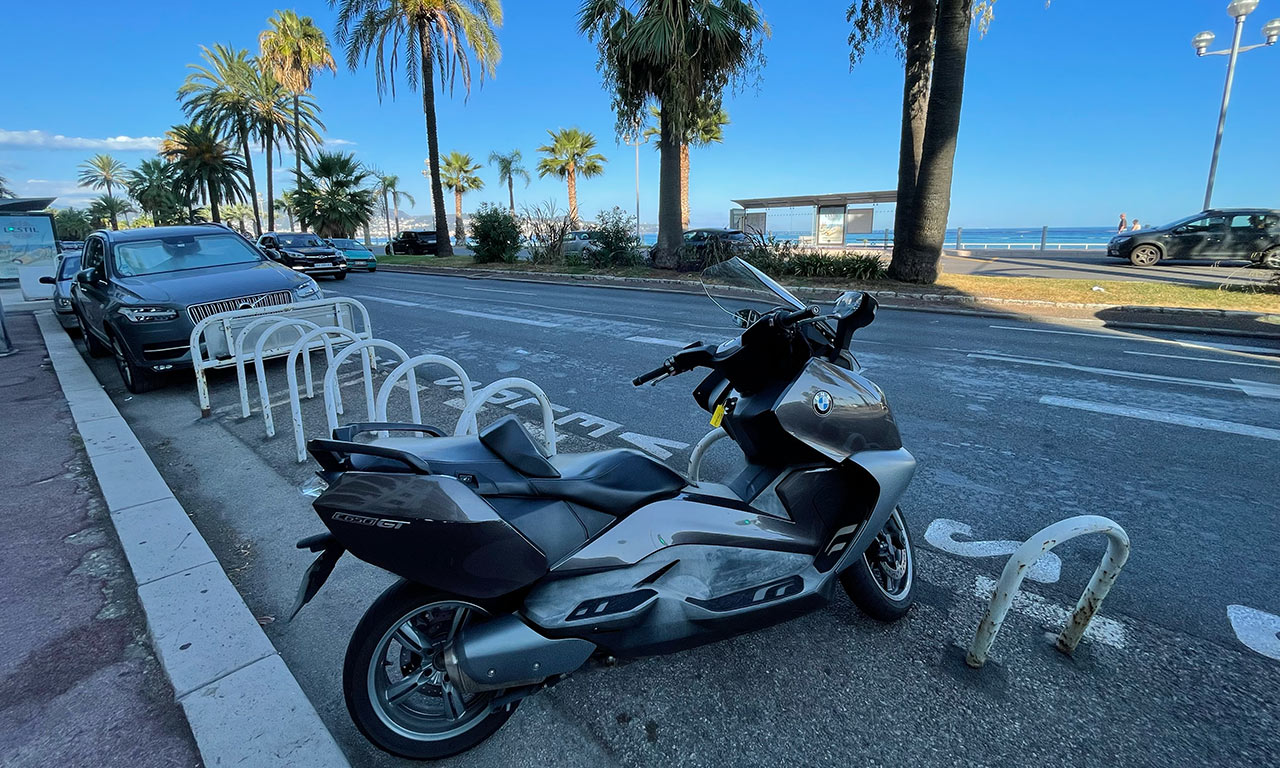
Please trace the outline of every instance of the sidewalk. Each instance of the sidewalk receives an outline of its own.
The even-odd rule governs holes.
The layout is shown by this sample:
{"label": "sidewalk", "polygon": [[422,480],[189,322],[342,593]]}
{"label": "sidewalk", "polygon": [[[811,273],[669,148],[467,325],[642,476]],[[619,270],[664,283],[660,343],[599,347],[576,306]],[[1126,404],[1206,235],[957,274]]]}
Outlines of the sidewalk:
{"label": "sidewalk", "polygon": [[0,615],[5,618],[0,640],[0,766],[199,766],[201,761],[189,727],[151,647],[134,580],[124,556],[57,379],[50,365],[33,315],[12,313],[6,320],[17,354],[0,359],[0,440],[6,448],[4,473],[0,474],[0,511],[5,529],[0,539]]}

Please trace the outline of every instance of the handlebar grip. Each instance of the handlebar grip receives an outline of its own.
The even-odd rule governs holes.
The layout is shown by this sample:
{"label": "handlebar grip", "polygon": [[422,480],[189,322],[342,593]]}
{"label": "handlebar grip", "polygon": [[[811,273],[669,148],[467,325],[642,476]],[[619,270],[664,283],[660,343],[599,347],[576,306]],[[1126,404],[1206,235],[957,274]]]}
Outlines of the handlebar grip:
{"label": "handlebar grip", "polygon": [[639,376],[633,379],[633,386],[640,386],[670,373],[669,366],[665,364],[653,370]]}
{"label": "handlebar grip", "polygon": [[780,323],[789,325],[802,320],[818,316],[820,309],[816,306],[810,306],[793,312],[784,314],[780,319]]}

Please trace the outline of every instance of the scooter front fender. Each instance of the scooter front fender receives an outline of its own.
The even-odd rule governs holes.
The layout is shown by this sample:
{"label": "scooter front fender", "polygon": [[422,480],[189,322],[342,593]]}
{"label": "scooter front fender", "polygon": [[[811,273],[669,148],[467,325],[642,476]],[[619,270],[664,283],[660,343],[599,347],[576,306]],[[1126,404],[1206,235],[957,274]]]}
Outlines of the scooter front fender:
{"label": "scooter front fender", "polygon": [[[844,549],[834,571],[839,572],[848,566],[869,547],[873,539],[880,531],[899,502],[914,475],[917,462],[905,448],[887,451],[864,451],[853,454],[848,460],[865,470],[874,478],[878,486],[878,494],[873,511],[865,524],[857,532],[851,544]],[[829,547],[836,546],[842,537],[838,531]]]}

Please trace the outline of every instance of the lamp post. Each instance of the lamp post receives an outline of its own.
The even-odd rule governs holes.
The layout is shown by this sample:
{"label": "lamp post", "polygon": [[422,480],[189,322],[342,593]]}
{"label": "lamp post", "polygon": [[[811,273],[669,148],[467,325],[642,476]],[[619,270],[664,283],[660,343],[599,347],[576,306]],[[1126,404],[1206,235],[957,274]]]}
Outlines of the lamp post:
{"label": "lamp post", "polygon": [[1229,59],[1217,130],[1208,178],[1204,204],[1205,211],[1210,208],[1216,173],[1236,64],[1239,53],[1274,44],[1280,37],[1280,18],[1272,19],[1263,26],[1264,43],[1241,47],[1240,43],[1245,18],[1257,8],[1260,0],[1232,0],[1227,7],[1227,12],[1235,21],[1232,44],[1229,50],[1207,51],[1216,37],[1211,31],[1203,31],[1193,38],[1192,43],[1198,56],[1213,55],[1228,55]]}
{"label": "lamp post", "polygon": [[640,211],[640,176],[639,149],[642,144],[647,144],[647,138],[642,138],[641,127],[637,124],[633,137],[626,139],[625,143],[635,147],[635,186],[636,208],[636,236],[638,241],[642,240],[641,234]]}

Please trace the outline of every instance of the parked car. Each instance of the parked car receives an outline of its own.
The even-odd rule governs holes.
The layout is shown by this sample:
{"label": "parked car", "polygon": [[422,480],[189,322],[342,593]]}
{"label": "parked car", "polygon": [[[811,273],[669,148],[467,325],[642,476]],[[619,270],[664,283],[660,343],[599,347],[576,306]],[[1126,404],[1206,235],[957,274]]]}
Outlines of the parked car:
{"label": "parked car", "polygon": [[59,245],[63,251],[75,251],[82,250],[84,245],[84,241],[59,241]]}
{"label": "parked car", "polygon": [[1178,220],[1164,226],[1119,233],[1110,241],[1107,252],[1109,256],[1128,259],[1135,266],[1153,266],[1164,260],[1182,259],[1249,260],[1260,265],[1280,270],[1280,210],[1264,209],[1211,209]]}
{"label": "parked car", "polygon": [[583,255],[598,248],[597,241],[599,236],[597,232],[586,230],[568,232],[564,239],[562,252],[564,256],[577,255]]}
{"label": "parked car", "polygon": [[337,280],[345,279],[348,269],[346,257],[340,250],[329,244],[317,235],[310,233],[268,232],[258,238],[258,244],[269,258],[291,269],[313,275],[328,275]]}
{"label": "parked car", "polygon": [[377,258],[370,248],[357,240],[349,238],[328,238],[325,242],[342,252],[346,258],[349,270],[357,268],[366,269],[371,272],[376,271],[377,265]]}
{"label": "parked car", "polygon": [[437,233],[434,231],[420,230],[403,231],[389,242],[385,248],[386,255],[400,254],[405,255],[437,255],[438,251]]}
{"label": "parked car", "polygon": [[321,297],[321,291],[313,278],[268,259],[244,237],[221,225],[193,225],[92,232],[81,255],[81,269],[71,281],[71,304],[91,356],[114,355],[122,379],[131,392],[142,393],[158,386],[162,372],[191,366],[189,338],[196,322],[218,312],[263,306],[283,305]]}
{"label": "parked car", "polygon": [[80,270],[82,250],[65,250],[59,256],[54,275],[39,278],[40,283],[54,286],[53,297],[54,315],[62,327],[69,332],[77,331],[79,327],[71,302],[71,287],[74,277]]}
{"label": "parked car", "polygon": [[[718,228],[699,228],[685,231],[682,235],[681,252],[677,268],[682,271],[697,271],[707,266],[708,256],[717,255],[717,262],[735,256],[745,256],[752,248],[752,240],[741,230]],[[648,258],[651,263],[658,248],[655,244],[648,252]]]}

